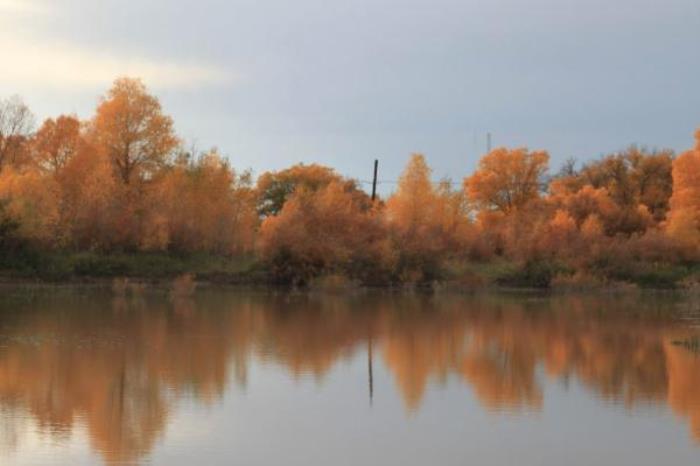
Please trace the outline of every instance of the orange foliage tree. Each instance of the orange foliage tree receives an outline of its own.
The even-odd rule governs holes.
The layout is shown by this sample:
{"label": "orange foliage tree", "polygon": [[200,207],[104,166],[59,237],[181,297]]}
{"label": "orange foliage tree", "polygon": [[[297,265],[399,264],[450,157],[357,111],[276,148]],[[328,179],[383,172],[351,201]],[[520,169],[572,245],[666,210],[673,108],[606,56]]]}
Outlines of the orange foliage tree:
{"label": "orange foliage tree", "polygon": [[147,249],[168,249],[183,252],[203,251],[227,254],[246,252],[252,248],[254,231],[258,221],[253,192],[248,174],[237,175],[217,151],[213,149],[192,161],[183,159],[166,171],[156,183],[153,199],[154,205],[142,239],[142,246]]}
{"label": "orange foliage tree", "polygon": [[32,149],[34,162],[41,168],[54,174],[58,174],[66,165],[78,150],[81,136],[80,129],[81,124],[76,116],[62,115],[55,119],[50,118],[44,121],[44,122],[37,132],[32,141]]}
{"label": "orange foliage tree", "polygon": [[689,254],[692,257],[696,258],[700,257],[700,129],[696,133],[696,144],[695,148],[680,155],[673,163],[673,195],[670,202],[671,208],[667,229],[668,234],[679,242]]}
{"label": "orange foliage tree", "polygon": [[179,142],[174,133],[172,118],[163,114],[159,100],[148,93],[144,84],[138,79],[120,78],[115,81],[113,86],[101,100],[92,123],[94,140],[101,148],[113,164],[118,176],[125,184],[129,184],[135,177],[142,178],[150,175],[166,161],[166,157],[178,146]]}
{"label": "orange foliage tree", "polygon": [[466,200],[462,192],[452,190],[449,181],[442,182],[436,190],[430,178],[431,172],[423,155],[414,153],[400,178],[397,191],[386,202],[386,216],[393,242],[399,256],[398,271],[402,278],[412,281],[436,278],[444,261],[463,252],[472,239],[472,226],[468,216]]}
{"label": "orange foliage tree", "polygon": [[[672,151],[649,151],[632,146],[624,151],[606,156],[599,160],[587,164],[579,171],[573,170],[555,178],[550,186],[551,191],[559,201],[568,195],[589,198],[594,195],[600,200],[605,196],[606,212],[600,215],[608,235],[643,233],[649,228],[658,224],[665,219],[668,210],[672,187],[671,171],[673,156]],[[586,189],[585,193],[579,192]]]}
{"label": "orange foliage tree", "polygon": [[366,277],[385,269],[391,260],[391,251],[385,239],[383,224],[376,210],[369,207],[366,193],[362,199],[356,192],[348,191],[346,182],[332,181],[327,185],[315,191],[303,186],[298,186],[287,201],[278,215],[267,217],[262,224],[258,246],[262,259],[271,264],[273,272],[278,279],[289,282],[304,282],[321,272],[342,273],[355,277],[361,275]]}
{"label": "orange foliage tree", "polygon": [[331,168],[316,164],[307,165],[298,164],[289,168],[275,172],[264,172],[257,180],[258,211],[261,216],[277,215],[282,209],[288,197],[299,187],[312,191],[316,191],[334,182],[343,184],[344,190],[354,195],[359,202],[366,202],[366,196],[359,190],[355,181],[350,179],[345,179]]}
{"label": "orange foliage tree", "polygon": [[497,148],[480,159],[477,169],[471,176],[464,179],[464,190],[470,203],[477,213],[478,225],[481,235],[495,253],[518,257],[527,256],[538,227],[547,221],[546,214],[540,201],[540,195],[548,165],[549,155],[543,151],[529,151],[524,148],[511,149],[505,148]]}
{"label": "orange foliage tree", "polygon": [[542,183],[542,179],[547,169],[549,157],[547,153],[543,151],[530,152],[524,148],[513,149],[497,148],[482,158],[474,174],[464,180],[464,185],[470,200],[480,210],[501,212],[506,215],[524,207],[533,200],[538,198]]}

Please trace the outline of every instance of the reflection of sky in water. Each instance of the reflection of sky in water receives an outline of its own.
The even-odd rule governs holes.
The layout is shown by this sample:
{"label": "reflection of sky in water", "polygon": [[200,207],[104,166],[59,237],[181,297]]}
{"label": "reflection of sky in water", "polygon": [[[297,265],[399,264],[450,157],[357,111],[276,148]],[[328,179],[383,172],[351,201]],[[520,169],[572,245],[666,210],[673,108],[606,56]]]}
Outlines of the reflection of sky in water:
{"label": "reflection of sky in water", "polygon": [[[0,455],[7,464],[92,464],[103,460],[163,464],[463,464],[470,460],[480,464],[692,464],[700,458],[700,356],[674,342],[693,336],[687,324],[698,320],[692,303],[667,299],[559,297],[526,301],[517,297],[399,297],[393,296],[284,298],[261,295],[211,292],[183,304],[156,297],[114,303],[98,294],[38,300],[16,306],[0,305]],[[372,340],[372,402],[369,398],[368,334]]]}

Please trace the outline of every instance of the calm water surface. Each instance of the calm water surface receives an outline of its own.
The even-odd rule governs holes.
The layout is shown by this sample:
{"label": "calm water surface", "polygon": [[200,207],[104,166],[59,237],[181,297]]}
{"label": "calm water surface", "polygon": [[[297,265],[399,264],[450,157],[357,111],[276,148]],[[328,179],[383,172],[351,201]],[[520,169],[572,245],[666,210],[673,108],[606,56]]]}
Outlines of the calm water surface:
{"label": "calm water surface", "polygon": [[251,291],[200,291],[190,299],[174,299],[155,291],[116,299],[107,291],[66,289],[20,292],[0,289],[0,465],[66,464],[253,465],[563,465],[700,465],[700,305],[697,299],[655,295],[617,296],[459,295],[417,296],[377,294],[350,296],[277,294]]}

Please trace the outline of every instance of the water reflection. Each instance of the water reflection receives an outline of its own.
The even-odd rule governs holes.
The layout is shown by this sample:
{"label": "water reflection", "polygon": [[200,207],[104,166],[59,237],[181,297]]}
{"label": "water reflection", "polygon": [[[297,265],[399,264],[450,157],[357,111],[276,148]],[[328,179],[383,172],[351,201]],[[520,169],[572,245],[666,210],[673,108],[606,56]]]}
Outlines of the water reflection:
{"label": "water reflection", "polygon": [[0,457],[18,446],[17,434],[29,418],[42,433],[54,439],[69,437],[77,422],[85,424],[91,448],[107,462],[134,463],[148,454],[165,431],[173,408],[184,399],[209,406],[221,399],[231,382],[245,387],[251,364],[272,364],[296,378],[311,374],[322,387],[326,376],[338,363],[361,355],[367,359],[367,397],[371,400],[377,365],[390,373],[407,412],[419,411],[427,390],[456,378],[472,391],[485,409],[527,414],[542,409],[546,384],[553,381],[566,383],[574,378],[604,401],[634,409],[638,404],[668,406],[681,418],[686,418],[693,436],[700,443],[700,357],[692,345],[681,344],[697,336],[698,309],[692,300],[654,296],[604,297],[470,296],[416,296],[376,294],[347,297],[204,291],[191,300],[172,300],[157,294],[115,299],[101,293],[64,290],[28,298],[6,298],[0,305],[0,448]]}

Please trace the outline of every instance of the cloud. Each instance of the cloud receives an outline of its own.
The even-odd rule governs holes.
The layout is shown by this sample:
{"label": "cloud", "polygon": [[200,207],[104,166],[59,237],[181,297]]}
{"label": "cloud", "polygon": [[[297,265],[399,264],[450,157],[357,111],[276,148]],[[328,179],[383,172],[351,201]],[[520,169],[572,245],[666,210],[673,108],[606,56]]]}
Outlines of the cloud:
{"label": "cloud", "polygon": [[65,43],[61,44],[46,44],[15,41],[0,35],[0,54],[6,64],[0,74],[0,82],[5,86],[16,84],[58,88],[71,88],[102,87],[112,82],[115,77],[126,75],[139,77],[152,86],[160,88],[185,88],[229,82],[233,77],[230,72],[214,66],[163,61],[133,56],[118,56],[106,51],[93,50]]}
{"label": "cloud", "polygon": [[43,21],[56,16],[58,12],[46,3],[30,0],[0,0],[0,55],[4,66],[0,75],[0,85],[11,90],[33,87],[83,90],[108,86],[116,77],[125,75],[139,77],[151,86],[158,88],[189,88],[207,85],[225,84],[235,77],[228,70],[212,65],[191,62],[175,61],[116,51],[106,48],[91,47],[63,40],[59,37],[53,37],[42,28]]}
{"label": "cloud", "polygon": [[44,14],[48,12],[49,8],[47,4],[30,0],[0,0],[0,12],[5,13],[28,14]]}

